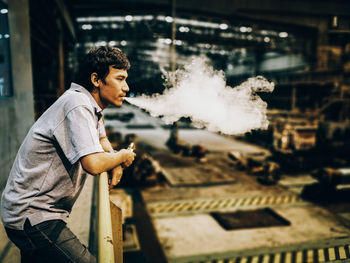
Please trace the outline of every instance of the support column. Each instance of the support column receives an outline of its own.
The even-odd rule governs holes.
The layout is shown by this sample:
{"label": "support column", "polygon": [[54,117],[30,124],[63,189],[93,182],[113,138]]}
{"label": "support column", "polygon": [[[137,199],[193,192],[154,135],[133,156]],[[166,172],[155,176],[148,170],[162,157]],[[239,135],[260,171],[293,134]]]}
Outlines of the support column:
{"label": "support column", "polygon": [[34,108],[31,59],[30,36],[29,0],[10,0],[8,3],[8,11],[9,25],[11,66],[12,72],[13,95],[9,97],[0,98],[0,146],[0,164],[1,168],[0,173],[0,190],[4,187],[17,152],[24,138],[34,121]]}

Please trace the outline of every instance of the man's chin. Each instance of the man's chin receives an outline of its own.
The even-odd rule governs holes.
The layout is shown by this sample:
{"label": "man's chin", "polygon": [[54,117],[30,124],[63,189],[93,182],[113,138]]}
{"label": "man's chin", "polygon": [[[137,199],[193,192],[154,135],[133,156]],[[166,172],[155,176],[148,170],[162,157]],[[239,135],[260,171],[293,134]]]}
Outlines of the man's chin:
{"label": "man's chin", "polygon": [[123,101],[117,101],[112,104],[117,107],[121,107],[123,103]]}

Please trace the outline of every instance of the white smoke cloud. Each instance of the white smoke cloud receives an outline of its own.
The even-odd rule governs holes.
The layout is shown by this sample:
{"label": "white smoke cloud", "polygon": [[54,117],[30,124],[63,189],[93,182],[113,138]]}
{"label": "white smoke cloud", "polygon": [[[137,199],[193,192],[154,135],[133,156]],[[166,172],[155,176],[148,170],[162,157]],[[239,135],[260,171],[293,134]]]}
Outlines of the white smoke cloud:
{"label": "white smoke cloud", "polygon": [[175,73],[168,73],[165,84],[168,88],[161,94],[155,94],[152,96],[143,95],[139,97],[131,98],[127,98],[128,102],[146,110],[154,117],[161,117],[168,125],[178,120],[182,117],[187,117],[191,118],[193,125],[200,128],[204,127],[210,131],[233,135],[240,134],[256,129],[263,129],[268,127],[268,121],[266,116],[267,104],[255,92],[272,92],[274,88],[274,83],[268,81],[261,76],[250,78],[240,85],[233,88],[226,85],[225,77],[223,72],[214,70],[212,66],[208,64],[208,60],[202,57],[195,57],[182,69],[177,70]]}

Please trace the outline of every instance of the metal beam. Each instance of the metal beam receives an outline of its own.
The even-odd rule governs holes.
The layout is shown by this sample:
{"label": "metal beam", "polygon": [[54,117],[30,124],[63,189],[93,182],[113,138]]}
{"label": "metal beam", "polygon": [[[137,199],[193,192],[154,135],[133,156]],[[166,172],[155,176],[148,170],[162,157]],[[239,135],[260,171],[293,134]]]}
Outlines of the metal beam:
{"label": "metal beam", "polygon": [[[335,0],[331,1],[323,0],[310,0],[306,1],[302,0],[285,1],[275,0],[267,0],[263,1],[259,0],[219,0],[215,1],[209,0],[177,0],[177,10],[182,10],[190,12],[200,12],[211,13],[219,15],[234,15],[243,12],[261,13],[288,14],[321,15],[320,16],[338,15],[350,17],[350,2],[348,1]],[[160,10],[157,8],[166,8],[167,10],[171,10],[171,1],[167,0],[139,0],[119,1],[105,0],[101,1],[95,0],[86,1],[82,0],[75,0],[72,4],[73,10],[94,10],[94,12],[103,9],[107,11],[118,11],[118,9],[131,10],[139,9],[140,7],[149,9],[150,10]]]}
{"label": "metal beam", "polygon": [[76,39],[76,35],[75,28],[73,24],[73,22],[67,8],[65,4],[62,0],[55,0],[57,6],[61,14],[63,19],[67,26],[74,40]]}

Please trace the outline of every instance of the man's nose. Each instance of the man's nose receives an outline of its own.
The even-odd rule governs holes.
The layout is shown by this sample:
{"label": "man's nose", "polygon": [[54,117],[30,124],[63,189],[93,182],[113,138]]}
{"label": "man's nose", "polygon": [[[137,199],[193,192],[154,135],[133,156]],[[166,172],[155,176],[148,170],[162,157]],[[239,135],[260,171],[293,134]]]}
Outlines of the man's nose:
{"label": "man's nose", "polygon": [[124,92],[128,92],[129,91],[129,87],[127,83],[125,81],[125,85],[123,86],[123,90]]}

